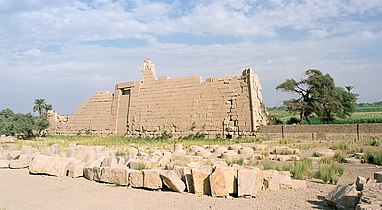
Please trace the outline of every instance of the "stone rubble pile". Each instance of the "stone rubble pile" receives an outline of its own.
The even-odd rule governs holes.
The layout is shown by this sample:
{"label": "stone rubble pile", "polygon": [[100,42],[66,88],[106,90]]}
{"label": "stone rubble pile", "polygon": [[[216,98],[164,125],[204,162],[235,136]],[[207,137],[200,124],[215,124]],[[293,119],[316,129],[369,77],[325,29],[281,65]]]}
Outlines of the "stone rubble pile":
{"label": "stone rubble pile", "polygon": [[[115,156],[116,151],[99,146],[84,146],[70,145],[66,148],[62,148],[58,145],[44,146],[41,151],[29,146],[22,146],[21,150],[5,150],[0,146],[0,168],[29,168],[30,174],[45,174],[60,177],[68,176],[73,178],[84,177],[89,180],[98,182],[151,190],[170,190],[176,192],[186,192],[217,197],[237,196],[242,197],[256,197],[260,190],[272,190],[306,188],[306,181],[292,179],[291,175],[288,171],[260,170],[259,168],[226,163],[241,158],[246,159],[255,158],[268,148],[264,145],[256,145],[252,147],[244,147],[240,145],[221,146],[217,145],[192,146],[186,151],[181,144],[176,144],[172,151],[156,150],[150,154],[133,147],[127,148],[125,156]],[[297,153],[299,151],[287,152],[288,148],[278,148],[278,151],[271,158]],[[276,154],[281,152],[283,155]]]}
{"label": "stone rubble pile", "polygon": [[0,138],[0,143],[13,143],[16,139],[15,137],[11,136],[1,135]]}
{"label": "stone rubble pile", "polygon": [[325,201],[330,205],[338,209],[345,209],[368,210],[378,210],[382,209],[382,172],[374,172],[374,179],[367,180],[363,177],[357,177],[356,182],[352,184],[344,185],[338,185],[325,197]]}

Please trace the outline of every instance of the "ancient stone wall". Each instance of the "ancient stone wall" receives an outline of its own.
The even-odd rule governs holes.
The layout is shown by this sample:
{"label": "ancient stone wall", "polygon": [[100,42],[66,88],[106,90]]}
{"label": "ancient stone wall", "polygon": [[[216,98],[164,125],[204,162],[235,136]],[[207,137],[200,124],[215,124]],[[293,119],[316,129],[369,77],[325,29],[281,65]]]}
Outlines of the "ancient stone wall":
{"label": "ancient stone wall", "polygon": [[373,124],[340,124],[318,125],[280,125],[262,126],[258,129],[257,133],[257,137],[261,137],[267,139],[289,139],[314,140],[318,139],[327,140],[344,140],[357,139],[378,138],[382,137],[382,123],[375,123]]}
{"label": "ancient stone wall", "polygon": [[65,124],[59,123],[53,124],[57,133],[68,133],[85,129],[91,129],[92,133],[140,136],[149,136],[153,137],[161,135],[165,132],[170,133],[176,137],[198,133],[203,133],[211,137],[220,136],[226,138],[234,138],[240,135],[252,135],[260,125],[264,125],[268,123],[266,112],[262,97],[260,83],[257,75],[253,73],[250,69],[246,69],[241,76],[235,76],[220,78],[211,78],[204,82],[201,77],[189,77],[174,79],[167,77],[156,78],[155,65],[147,58],[142,69],[142,81],[120,83],[116,85],[114,94],[102,92],[96,94],[78,108],[77,112],[72,116],[70,116]]}
{"label": "ancient stone wall", "polygon": [[109,92],[105,91],[101,91],[96,93],[83,103],[76,111],[74,115],[66,116],[66,117],[58,115],[57,113],[50,113],[50,126],[47,133],[54,134],[69,134],[86,133],[90,133],[98,135],[107,135],[115,132],[111,130],[111,113],[113,98],[113,94]]}

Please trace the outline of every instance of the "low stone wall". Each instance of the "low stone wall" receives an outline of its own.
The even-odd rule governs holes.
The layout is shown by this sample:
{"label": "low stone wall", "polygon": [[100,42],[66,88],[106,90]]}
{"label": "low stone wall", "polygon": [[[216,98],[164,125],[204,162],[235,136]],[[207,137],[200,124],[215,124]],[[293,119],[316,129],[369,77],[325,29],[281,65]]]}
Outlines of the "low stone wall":
{"label": "low stone wall", "polygon": [[304,125],[279,125],[261,126],[257,133],[257,137],[268,139],[291,139],[314,140],[341,140],[358,139],[356,140],[371,138],[382,138],[382,123],[374,123],[370,124],[346,124]]}

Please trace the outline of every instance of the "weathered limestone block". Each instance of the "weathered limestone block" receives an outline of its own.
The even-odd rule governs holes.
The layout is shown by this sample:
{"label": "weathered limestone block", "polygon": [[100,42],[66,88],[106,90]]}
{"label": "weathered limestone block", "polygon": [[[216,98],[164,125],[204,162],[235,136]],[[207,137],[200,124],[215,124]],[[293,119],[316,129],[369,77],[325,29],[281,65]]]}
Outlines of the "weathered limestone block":
{"label": "weathered limestone block", "polygon": [[29,146],[23,145],[21,149],[21,154],[28,155],[32,155],[38,152],[39,151],[35,148],[31,146]]}
{"label": "weathered limestone block", "polygon": [[325,201],[330,205],[334,206],[338,209],[353,209],[356,207],[360,200],[360,195],[359,197],[358,192],[356,189],[355,185],[349,184],[349,185],[342,186],[344,185],[338,185],[325,197]]}
{"label": "weathered limestone block", "polygon": [[86,167],[85,169],[84,167],[83,173],[85,178],[90,180],[93,181],[100,181],[101,172],[101,168],[99,167]]}
{"label": "weathered limestone block", "polygon": [[46,156],[42,155],[38,155],[33,158],[32,162],[29,167],[29,172],[33,174],[46,174],[56,176],[65,176],[66,174],[66,169],[70,162],[74,161],[73,160],[68,158],[54,157]]}
{"label": "weathered limestone block", "polygon": [[270,190],[279,190],[280,188],[280,179],[278,171],[274,170],[267,170],[263,171],[264,184],[264,188]]}
{"label": "weathered limestone block", "polygon": [[129,161],[128,166],[130,169],[139,170],[146,169],[150,169],[155,168],[157,163],[156,162],[141,160],[134,159]]}
{"label": "weathered limestone block", "polygon": [[119,168],[103,167],[102,169],[101,167],[101,172],[100,181],[102,182],[115,184],[125,186],[127,186],[129,182],[128,181],[129,171],[126,169]]}
{"label": "weathered limestone block", "polygon": [[21,155],[20,154],[19,159],[14,160],[10,160],[9,163],[9,167],[13,169],[18,169],[30,167],[28,166],[31,164],[33,157],[34,156],[28,155]]}
{"label": "weathered limestone block", "polygon": [[382,183],[382,171],[380,172],[374,172],[374,179],[375,179],[377,183]]}
{"label": "weathered limestone block", "polygon": [[10,160],[4,159],[0,159],[0,168],[9,168],[10,162]]}
{"label": "weathered limestone block", "polygon": [[217,168],[209,177],[210,184],[211,190],[211,195],[214,197],[219,197],[228,196],[229,194],[227,187],[228,188],[225,176],[225,171],[222,169]]}
{"label": "weathered limestone block", "polygon": [[137,156],[139,151],[138,150],[138,149],[134,147],[129,147],[131,148],[127,148],[127,152],[129,157],[136,157]]}
{"label": "weathered limestone block", "polygon": [[279,180],[279,184],[281,189],[291,189],[292,187],[292,182],[291,175],[289,171],[280,171],[278,174]]}
{"label": "weathered limestone block", "polygon": [[207,169],[198,168],[195,168],[191,169],[191,177],[192,175],[194,193],[196,194],[200,194],[211,195],[210,188],[209,176],[211,173],[211,171]]}
{"label": "weathered limestone block", "polygon": [[108,157],[104,158],[104,159],[101,164],[101,167],[116,167],[118,163],[118,162],[117,158],[113,157]]}
{"label": "weathered limestone block", "polygon": [[252,148],[244,147],[240,149],[239,149],[238,153],[243,157],[246,158],[250,157],[254,152],[254,150]]}
{"label": "weathered limestone block", "polygon": [[21,154],[21,151],[15,150],[11,150],[13,151],[8,152],[7,158],[9,159],[7,160],[15,160],[19,158]]}
{"label": "weathered limestone block", "polygon": [[77,163],[72,162],[71,164],[70,162],[66,169],[66,176],[73,177],[71,178],[76,178],[84,176],[84,173],[85,163],[81,162],[75,162]]}
{"label": "weathered limestone block", "polygon": [[160,176],[163,182],[167,187],[173,191],[178,192],[182,192],[184,191],[186,187],[184,182],[181,179],[174,171],[170,170],[163,170],[165,171],[161,171]]}
{"label": "weathered limestone block", "polygon": [[[362,192],[361,199],[361,204],[370,204],[369,209],[381,209],[382,205],[382,183],[369,182],[364,185],[364,188]],[[361,206],[356,208],[362,209],[361,207],[365,208],[366,210],[365,205]]]}
{"label": "weathered limestone block", "polygon": [[92,147],[82,146],[78,146],[73,148],[68,148],[67,155],[67,157],[73,157],[82,161],[83,162],[92,162],[96,160],[96,156],[97,156],[96,150]]}
{"label": "weathered limestone block", "polygon": [[329,149],[319,149],[316,151],[314,151],[320,155],[320,157],[327,157],[331,158],[335,156],[335,152],[333,150]]}
{"label": "weathered limestone block", "polygon": [[163,167],[170,163],[172,155],[172,153],[170,152],[164,152],[162,156],[159,158],[157,162],[157,166],[162,167]]}
{"label": "weathered limestone block", "polygon": [[357,191],[362,191],[364,186],[367,182],[366,178],[359,176],[356,178],[356,183],[355,181]]}
{"label": "weathered limestone block", "polygon": [[238,195],[239,197],[244,196],[256,196],[258,191],[258,172],[252,169],[239,169],[238,172],[237,183],[238,181]]}
{"label": "weathered limestone block", "polygon": [[131,170],[129,174],[129,184],[131,187],[138,188],[143,188],[144,186],[144,180],[143,171],[139,170]]}
{"label": "weathered limestone block", "polygon": [[162,187],[162,181],[160,177],[160,171],[158,170],[143,170],[143,179],[144,188],[151,189],[155,190],[163,188]]}

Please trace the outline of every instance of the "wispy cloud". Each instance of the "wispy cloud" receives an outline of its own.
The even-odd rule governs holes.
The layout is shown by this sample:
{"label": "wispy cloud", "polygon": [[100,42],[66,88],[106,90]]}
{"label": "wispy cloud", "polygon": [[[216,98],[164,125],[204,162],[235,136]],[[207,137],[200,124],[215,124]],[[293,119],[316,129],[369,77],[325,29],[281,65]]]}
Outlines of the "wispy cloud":
{"label": "wispy cloud", "polygon": [[[231,0],[217,1],[205,0],[191,1],[186,4],[182,1],[94,0],[41,1],[13,0],[0,0],[0,108],[11,107],[24,112],[29,110],[26,101],[37,97],[40,93],[61,112],[70,113],[92,92],[101,89],[113,90],[115,83],[140,79],[141,62],[146,57],[151,57],[157,65],[158,74],[176,77],[192,75],[201,75],[205,78],[240,74],[244,68],[251,67],[257,71],[263,84],[266,105],[279,105],[285,96],[274,91],[275,86],[287,78],[301,78],[303,71],[309,68],[318,68],[332,75],[339,85],[355,85],[362,101],[382,100],[378,94],[371,91],[382,79],[381,69],[382,63],[382,2],[378,0],[292,1],[271,0],[267,1],[245,0]],[[69,98],[71,102],[63,103],[63,98]],[[15,97],[16,92],[25,97]]]}

